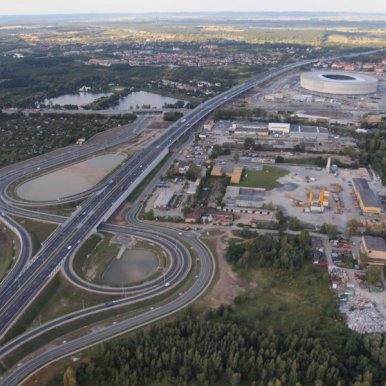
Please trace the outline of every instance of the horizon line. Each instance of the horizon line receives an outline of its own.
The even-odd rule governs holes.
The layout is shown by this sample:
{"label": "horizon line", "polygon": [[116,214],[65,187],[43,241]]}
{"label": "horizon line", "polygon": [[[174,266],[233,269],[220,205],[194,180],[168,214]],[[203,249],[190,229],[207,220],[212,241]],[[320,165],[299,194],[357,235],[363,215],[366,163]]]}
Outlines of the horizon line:
{"label": "horizon line", "polygon": [[186,15],[209,14],[285,14],[317,14],[350,15],[386,15],[386,12],[374,12],[352,11],[304,11],[298,10],[284,11],[268,10],[262,11],[252,10],[238,11],[225,10],[221,11],[153,11],[131,12],[127,11],[123,12],[87,12],[47,13],[41,13],[11,14],[0,14],[0,17],[14,17],[37,16],[72,16],[93,15],[97,16],[104,15],[109,15],[113,16],[120,15],[122,16],[127,15],[179,15],[183,14]]}

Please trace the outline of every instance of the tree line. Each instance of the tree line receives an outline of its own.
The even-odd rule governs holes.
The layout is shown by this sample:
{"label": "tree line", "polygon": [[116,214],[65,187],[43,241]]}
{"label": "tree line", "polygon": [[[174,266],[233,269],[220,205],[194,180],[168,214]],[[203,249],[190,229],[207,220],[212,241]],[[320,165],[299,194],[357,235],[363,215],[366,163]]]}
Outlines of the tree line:
{"label": "tree line", "polygon": [[173,322],[155,326],[148,332],[139,332],[130,338],[114,344],[101,344],[88,351],[88,360],[83,362],[75,368],[69,366],[62,375],[64,386],[85,385],[106,386],[130,385],[173,386],[190,385],[194,386],[229,385],[233,386],[244,385],[296,386],[305,385],[353,385],[358,386],[382,385],[386,377],[385,336],[378,335],[362,338],[356,335],[350,336],[340,351],[334,352],[325,342],[309,331],[295,331],[287,335],[280,334],[271,329],[261,332],[249,327],[227,321],[224,311],[231,312],[232,306],[223,307],[201,319],[190,313]]}
{"label": "tree line", "polygon": [[269,267],[285,269],[292,269],[301,268],[307,261],[311,261],[312,255],[310,245],[310,238],[307,231],[303,231],[299,236],[295,236],[283,234],[278,236],[270,235],[258,235],[250,241],[246,241],[232,240],[226,250],[226,259],[237,268],[246,269],[250,267]]}
{"label": "tree line", "polygon": [[386,157],[385,153],[386,147],[386,132],[377,131],[373,134],[360,135],[358,145],[360,149],[359,161],[361,165],[366,165],[371,164],[373,168],[380,176],[383,182],[386,183]]}

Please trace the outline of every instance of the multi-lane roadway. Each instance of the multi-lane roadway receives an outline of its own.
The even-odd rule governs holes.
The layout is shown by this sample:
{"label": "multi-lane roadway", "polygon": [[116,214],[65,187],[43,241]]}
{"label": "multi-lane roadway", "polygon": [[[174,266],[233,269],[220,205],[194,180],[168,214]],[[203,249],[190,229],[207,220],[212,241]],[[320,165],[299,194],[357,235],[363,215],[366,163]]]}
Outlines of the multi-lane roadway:
{"label": "multi-lane roadway", "polygon": [[[145,177],[166,155],[170,146],[176,142],[196,124],[217,108],[257,86],[295,68],[314,63],[316,59],[293,64],[262,74],[211,99],[190,112],[182,119],[178,121],[157,139],[121,166],[100,189],[89,196],[72,216],[63,223],[49,238],[28,267],[21,272],[13,282],[8,281],[0,290],[0,336],[4,335],[9,328],[49,281],[55,271],[67,262],[75,249],[104,222]],[[17,383],[26,375],[51,360],[73,352],[134,327],[162,317],[184,306],[199,296],[208,284],[213,274],[213,262],[210,253],[197,241],[192,238],[187,238],[187,242],[200,253],[200,271],[194,284],[181,296],[165,305],[134,318],[122,322],[62,345],[34,359],[10,373],[2,383],[8,385]],[[4,177],[2,186],[6,186],[8,182],[24,175],[60,164],[60,160],[48,160],[36,166],[28,166]],[[0,190],[0,210],[6,213],[15,211],[4,190]],[[174,284],[186,277],[190,264],[178,271],[180,275]],[[154,295],[166,290],[159,282],[149,291],[154,291]],[[69,154],[63,156],[61,162],[67,162],[77,156]],[[167,233],[161,228],[155,230],[162,234]]]}

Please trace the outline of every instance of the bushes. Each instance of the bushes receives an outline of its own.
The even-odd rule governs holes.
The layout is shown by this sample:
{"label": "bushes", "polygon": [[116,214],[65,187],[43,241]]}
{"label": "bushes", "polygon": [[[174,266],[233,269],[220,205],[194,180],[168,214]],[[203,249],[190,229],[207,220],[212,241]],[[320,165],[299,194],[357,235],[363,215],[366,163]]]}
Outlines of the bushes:
{"label": "bushes", "polygon": [[250,242],[245,242],[231,241],[226,252],[226,257],[229,262],[239,268],[246,269],[253,266],[264,267],[271,267],[287,269],[293,269],[302,267],[307,260],[311,260],[311,254],[309,237],[308,232],[305,231],[299,236],[282,235],[277,239],[270,235],[260,235]]}
{"label": "bushes", "polygon": [[174,122],[181,118],[183,115],[183,113],[179,112],[175,111],[177,112],[168,112],[164,113],[163,118],[164,121]]}

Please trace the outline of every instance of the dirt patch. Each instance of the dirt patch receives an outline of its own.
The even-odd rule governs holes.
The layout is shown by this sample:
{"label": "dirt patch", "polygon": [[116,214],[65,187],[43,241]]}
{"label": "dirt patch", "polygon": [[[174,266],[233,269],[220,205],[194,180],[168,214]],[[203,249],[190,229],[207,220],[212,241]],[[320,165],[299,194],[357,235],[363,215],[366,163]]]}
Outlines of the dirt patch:
{"label": "dirt patch", "polygon": [[163,115],[159,115],[158,117],[157,115],[147,127],[147,129],[165,129],[169,127],[173,122],[164,121],[163,119]]}
{"label": "dirt patch", "polygon": [[27,386],[46,385],[51,381],[59,374],[63,374],[66,368],[72,365],[75,367],[73,363],[75,361],[68,360],[64,361],[58,361],[51,364],[47,366],[40,370],[25,381],[20,384],[23,386]]}
{"label": "dirt patch", "polygon": [[110,223],[118,225],[127,225],[127,223],[126,216],[131,207],[131,203],[127,202],[124,202],[114,213],[111,217],[110,216],[109,223]]}
{"label": "dirt patch", "polygon": [[242,292],[252,289],[257,286],[253,283],[249,283],[244,281],[239,278],[225,258],[225,252],[227,244],[227,241],[231,233],[220,233],[213,235],[206,236],[202,239],[209,247],[215,255],[216,259],[216,275],[215,282],[209,290],[197,303],[198,307],[216,308],[223,304],[231,304],[236,296]]}

